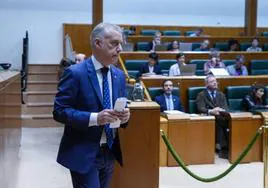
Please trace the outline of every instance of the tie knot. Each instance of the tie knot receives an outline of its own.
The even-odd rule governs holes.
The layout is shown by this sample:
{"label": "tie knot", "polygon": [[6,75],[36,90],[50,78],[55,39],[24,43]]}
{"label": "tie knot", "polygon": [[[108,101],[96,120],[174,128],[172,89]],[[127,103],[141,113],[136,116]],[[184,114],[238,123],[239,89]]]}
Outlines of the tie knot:
{"label": "tie knot", "polygon": [[102,67],[104,68],[101,68],[101,71],[103,76],[107,76],[107,74],[109,70],[110,69],[106,67]]}

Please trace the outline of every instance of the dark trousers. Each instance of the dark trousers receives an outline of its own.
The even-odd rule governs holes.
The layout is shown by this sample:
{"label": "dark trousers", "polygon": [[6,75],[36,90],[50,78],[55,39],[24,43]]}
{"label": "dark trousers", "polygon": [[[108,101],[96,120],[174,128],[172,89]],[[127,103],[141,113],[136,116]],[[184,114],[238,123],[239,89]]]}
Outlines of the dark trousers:
{"label": "dark trousers", "polygon": [[229,117],[221,116],[217,116],[215,117],[216,119],[216,143],[219,143],[221,148],[227,150],[228,150],[229,146],[229,123],[230,119]]}
{"label": "dark trousers", "polygon": [[109,186],[112,176],[114,168],[114,164],[115,158],[113,154],[108,148],[109,147],[101,147],[100,151],[96,158],[95,162],[95,166],[92,167],[86,174],[82,174],[74,171],[71,171],[72,182],[73,184],[73,188],[109,188]]}

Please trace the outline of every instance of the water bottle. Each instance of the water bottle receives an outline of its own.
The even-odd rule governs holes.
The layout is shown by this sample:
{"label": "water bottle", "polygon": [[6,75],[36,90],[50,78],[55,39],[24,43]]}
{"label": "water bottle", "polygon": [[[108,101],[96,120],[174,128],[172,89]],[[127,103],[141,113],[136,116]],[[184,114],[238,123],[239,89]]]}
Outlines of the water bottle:
{"label": "water bottle", "polygon": [[143,88],[140,82],[136,82],[134,86],[133,92],[132,93],[132,97],[133,101],[144,101],[144,95]]}

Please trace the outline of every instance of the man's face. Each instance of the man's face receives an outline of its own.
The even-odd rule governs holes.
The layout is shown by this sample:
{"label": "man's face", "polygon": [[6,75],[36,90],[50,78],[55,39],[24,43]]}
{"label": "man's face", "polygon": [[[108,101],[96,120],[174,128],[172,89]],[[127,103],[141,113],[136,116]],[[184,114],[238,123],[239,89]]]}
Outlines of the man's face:
{"label": "man's face", "polygon": [[154,66],[156,63],[156,61],[154,59],[150,58],[149,59],[149,64],[150,66]]}
{"label": "man's face", "polygon": [[186,64],[185,63],[185,56],[183,55],[181,56],[179,56],[181,57],[177,59],[177,61],[179,64],[180,65]]}
{"label": "man's face", "polygon": [[114,30],[113,30],[106,34],[103,39],[97,39],[95,43],[96,47],[96,53],[98,53],[100,57],[100,61],[105,65],[115,64],[118,60],[119,54],[122,50],[122,44],[123,40],[122,38],[122,34]]}
{"label": "man's face", "polygon": [[84,61],[85,57],[85,55],[83,54],[77,54],[75,57],[75,61],[76,63],[80,63],[80,62]]}
{"label": "man's face", "polygon": [[244,62],[243,58],[240,58],[240,59],[236,61],[236,68],[240,69],[243,65]]}
{"label": "man's face", "polygon": [[259,46],[258,45],[258,40],[254,39],[252,42],[252,46],[255,47]]}
{"label": "man's face", "polygon": [[172,93],[173,87],[173,83],[170,81],[166,81],[164,84],[163,89],[165,94],[170,95]]}
{"label": "man's face", "polygon": [[206,82],[206,87],[210,90],[216,90],[218,87],[218,85],[215,77],[209,77],[207,83]]}

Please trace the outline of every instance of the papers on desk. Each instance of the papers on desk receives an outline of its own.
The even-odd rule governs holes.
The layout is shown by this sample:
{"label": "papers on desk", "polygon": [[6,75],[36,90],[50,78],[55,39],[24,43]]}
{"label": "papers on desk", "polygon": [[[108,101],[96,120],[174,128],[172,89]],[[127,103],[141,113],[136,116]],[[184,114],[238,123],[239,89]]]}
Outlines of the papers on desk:
{"label": "papers on desk", "polygon": [[182,114],[186,114],[184,112],[176,110],[167,110],[163,112],[166,114],[173,115]]}

